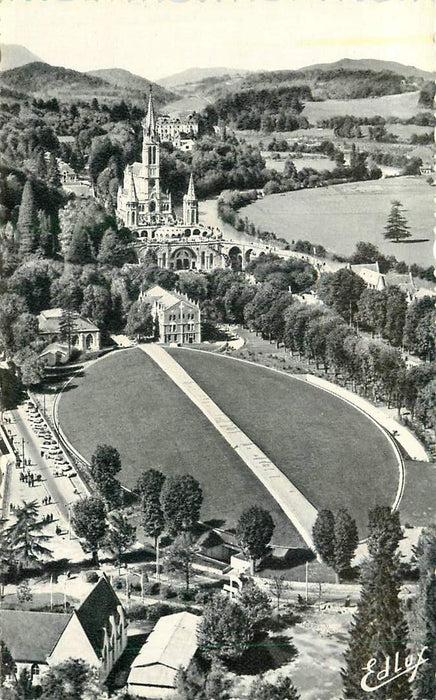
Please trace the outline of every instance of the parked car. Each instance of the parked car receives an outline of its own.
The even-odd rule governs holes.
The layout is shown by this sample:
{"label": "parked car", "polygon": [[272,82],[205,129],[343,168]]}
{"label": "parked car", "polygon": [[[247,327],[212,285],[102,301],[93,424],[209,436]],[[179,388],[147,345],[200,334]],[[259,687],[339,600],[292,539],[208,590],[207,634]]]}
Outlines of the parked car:
{"label": "parked car", "polygon": [[44,439],[42,442],[42,447],[48,450],[58,443],[53,439]]}

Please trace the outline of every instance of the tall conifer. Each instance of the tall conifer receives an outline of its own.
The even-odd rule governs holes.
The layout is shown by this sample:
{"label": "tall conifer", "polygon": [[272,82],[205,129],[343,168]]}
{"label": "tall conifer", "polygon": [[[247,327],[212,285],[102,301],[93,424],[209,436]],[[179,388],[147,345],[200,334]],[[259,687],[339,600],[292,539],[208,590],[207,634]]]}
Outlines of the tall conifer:
{"label": "tall conifer", "polygon": [[37,246],[38,238],[38,219],[33,188],[31,180],[27,180],[24,186],[19,210],[17,226],[19,234],[20,255],[25,256],[34,252]]}
{"label": "tall conifer", "polygon": [[[354,700],[367,700],[369,693],[361,688],[361,681],[369,660],[375,658],[377,673],[385,669],[386,659],[390,657],[390,668],[389,675],[393,674],[392,670],[397,652],[403,663],[407,654],[407,640],[408,630],[399,596],[401,582],[399,572],[400,561],[396,551],[402,535],[398,515],[386,507],[376,507],[369,513],[369,527],[368,548],[371,558],[362,568],[361,584],[362,584],[361,596],[351,628],[348,648],[345,654],[346,665],[342,672],[344,691],[344,697]],[[411,700],[411,689],[408,676],[404,674],[370,694],[374,700]],[[381,682],[375,674],[368,680],[368,685],[374,686]]]}
{"label": "tall conifer", "polygon": [[414,685],[417,700],[427,700],[431,698],[436,698],[436,524],[423,531],[418,546],[421,551],[419,558],[419,569],[420,573],[419,594],[416,603],[416,635],[415,646],[418,653],[424,646],[428,647],[424,657],[428,660],[419,669]]}

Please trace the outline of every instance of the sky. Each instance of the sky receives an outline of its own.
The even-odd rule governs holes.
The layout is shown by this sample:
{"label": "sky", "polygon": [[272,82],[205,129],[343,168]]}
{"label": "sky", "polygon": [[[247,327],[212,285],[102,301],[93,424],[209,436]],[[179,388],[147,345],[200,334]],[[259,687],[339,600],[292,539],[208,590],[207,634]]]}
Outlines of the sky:
{"label": "sky", "polygon": [[397,61],[431,71],[435,65],[433,37],[436,4],[429,0],[0,0],[0,42],[22,44],[46,62],[80,70],[117,67],[154,80],[194,67],[225,67],[254,70],[294,69],[315,63],[336,61],[341,58],[374,58]]}

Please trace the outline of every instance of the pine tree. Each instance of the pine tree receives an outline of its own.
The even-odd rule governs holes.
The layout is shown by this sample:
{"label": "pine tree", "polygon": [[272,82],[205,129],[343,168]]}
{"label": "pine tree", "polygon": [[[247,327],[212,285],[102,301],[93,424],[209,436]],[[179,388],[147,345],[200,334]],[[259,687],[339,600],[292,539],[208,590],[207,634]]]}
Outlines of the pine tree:
{"label": "pine tree", "polygon": [[[390,512],[389,507],[376,507],[369,513],[369,527],[368,548],[371,558],[362,568],[361,582],[362,586],[361,595],[350,631],[349,645],[345,655],[346,668],[341,672],[344,688],[344,696],[353,700],[366,700],[369,694],[360,686],[364,671],[370,659],[376,658],[375,668],[378,672],[384,669],[387,657],[393,662],[396,652],[403,661],[407,654],[407,628],[399,595],[401,582],[399,573],[400,561],[396,552],[401,535],[398,514]],[[373,693],[373,698],[379,700],[411,700],[411,689],[407,675],[402,675]],[[368,679],[368,685],[377,685],[377,678],[374,674],[374,680]]]}
{"label": "pine tree", "polygon": [[66,341],[68,345],[68,352],[71,353],[71,340],[76,324],[76,320],[77,314],[70,309],[66,308],[67,309],[63,309],[59,323],[59,331],[61,340]]}
{"label": "pine tree", "polygon": [[47,171],[47,181],[50,186],[57,189],[61,187],[61,179],[58,165],[56,157],[54,153],[50,153],[49,161]]}
{"label": "pine tree", "polygon": [[47,168],[43,150],[38,148],[34,156],[34,164],[32,168],[36,175],[39,179],[44,180],[46,176],[47,172]]}
{"label": "pine tree", "polygon": [[335,550],[334,554],[335,564],[334,568],[338,576],[346,574],[350,569],[352,560],[354,556],[358,543],[358,532],[355,520],[353,519],[345,508],[341,508],[335,515],[334,536],[334,544]]}
{"label": "pine tree", "polygon": [[[396,556],[369,562],[364,569],[362,577],[362,593],[351,628],[349,647],[345,654],[346,668],[342,673],[345,693],[345,697],[354,700],[367,699],[368,693],[361,688],[361,680],[364,673],[363,669],[371,658],[377,658],[376,669],[380,672],[385,666],[387,656],[393,661],[397,652],[403,661],[407,655],[407,628],[399,598],[400,585],[399,560]],[[379,700],[410,700],[411,691],[407,676],[403,675],[389,684],[374,692],[373,697]],[[377,681],[374,675],[374,681],[368,680],[368,685],[375,685]]]}
{"label": "pine tree", "polygon": [[38,240],[38,219],[32,183],[31,180],[27,180],[23,190],[18,216],[17,227],[19,234],[19,241],[20,255],[25,256],[34,252],[36,248]]}
{"label": "pine tree", "polygon": [[314,543],[317,552],[326,564],[334,568],[335,564],[335,542],[334,533],[335,523],[333,513],[327,509],[322,509],[319,512],[313,528],[312,534]]}
{"label": "pine tree", "polygon": [[39,234],[39,248],[43,256],[52,256],[55,251],[55,237],[52,230],[52,223],[51,216],[42,210],[38,210]]}
{"label": "pine tree", "polygon": [[395,240],[395,242],[410,237],[411,235],[407,221],[403,213],[402,205],[399,201],[395,200],[392,204],[391,210],[387,220],[384,236],[387,239]]}
{"label": "pine tree", "polygon": [[66,256],[66,260],[71,263],[82,265],[93,262],[93,258],[91,244],[89,235],[85,228],[79,227],[78,229],[74,230],[71,239]]}
{"label": "pine tree", "polygon": [[420,579],[419,584],[419,592],[416,604],[417,649],[418,653],[424,645],[428,647],[424,657],[428,660],[419,669],[414,685],[417,700],[426,700],[436,697],[436,677],[435,673],[436,665],[436,524],[422,532],[418,546],[421,551],[419,562]]}

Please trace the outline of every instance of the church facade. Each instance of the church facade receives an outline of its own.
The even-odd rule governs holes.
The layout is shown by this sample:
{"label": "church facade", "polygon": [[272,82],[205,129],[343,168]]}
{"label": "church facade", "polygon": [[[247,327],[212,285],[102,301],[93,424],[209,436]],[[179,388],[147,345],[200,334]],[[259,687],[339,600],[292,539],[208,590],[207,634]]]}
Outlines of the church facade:
{"label": "church facade", "polygon": [[126,166],[122,186],[118,189],[117,202],[117,216],[121,224],[132,230],[139,259],[150,249],[154,252],[158,265],[164,268],[178,270],[208,270],[227,267],[229,259],[225,252],[221,234],[218,230],[201,224],[199,220],[198,204],[192,174],[189,183],[188,189],[183,199],[183,211],[182,218],[177,218],[172,207],[171,194],[162,191],[160,177],[160,141],[151,93],[147,113],[143,123],[142,160]]}

